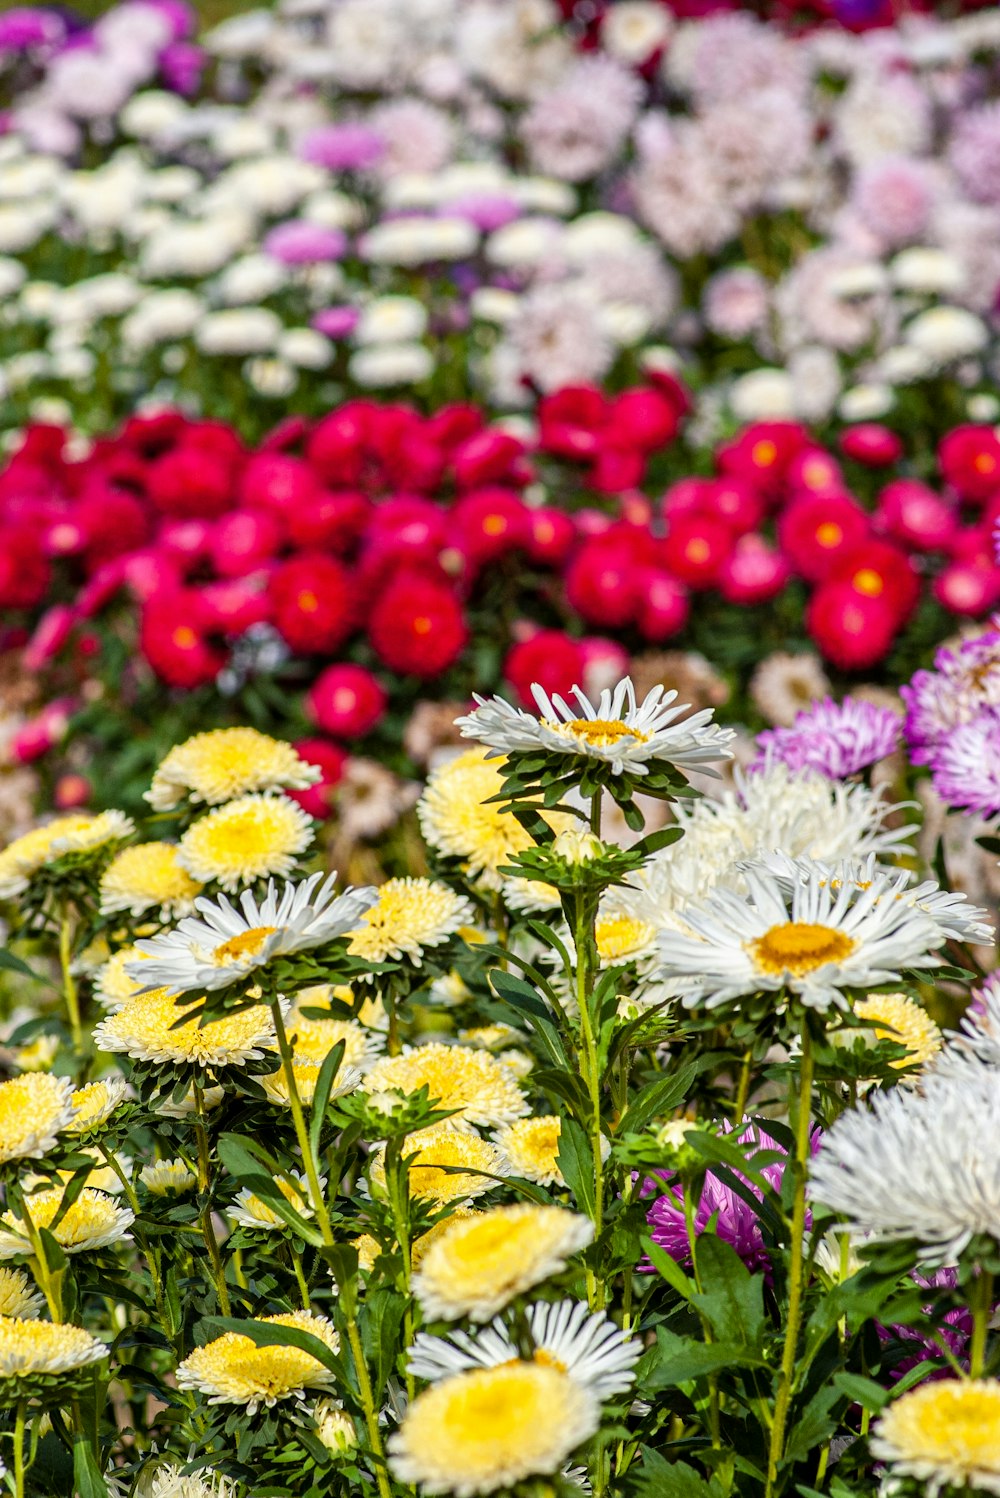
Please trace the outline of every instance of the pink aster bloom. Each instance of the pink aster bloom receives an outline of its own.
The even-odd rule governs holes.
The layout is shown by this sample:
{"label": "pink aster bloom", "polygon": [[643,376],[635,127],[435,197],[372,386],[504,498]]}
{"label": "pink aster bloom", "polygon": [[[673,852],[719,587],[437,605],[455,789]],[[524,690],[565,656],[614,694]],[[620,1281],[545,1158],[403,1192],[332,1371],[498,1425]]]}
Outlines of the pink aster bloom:
{"label": "pink aster bloom", "polygon": [[889,755],[898,747],[902,730],[901,720],[893,710],[848,697],[839,705],[829,697],[797,714],[792,726],[766,730],[758,735],[759,754],[748,768],[752,770],[760,769],[777,759],[796,771],[812,769],[832,780],[846,779]]}
{"label": "pink aster bloom", "polygon": [[368,169],[379,160],[385,149],[384,139],[377,130],[359,122],[347,122],[317,127],[304,135],[298,146],[298,154],[302,160],[335,172]]}
{"label": "pink aster bloom", "polygon": [[917,764],[928,764],[937,745],[961,725],[971,722],[984,708],[1000,708],[1000,629],[993,627],[959,645],[956,649],[940,648],[934,657],[934,669],[917,671],[909,684],[899,690],[906,706],[905,733],[912,761]]}
{"label": "pink aster bloom", "polygon": [[346,251],[347,239],[343,231],[303,220],[290,220],[274,227],[264,238],[263,247],[267,254],[289,266],[313,264],[340,259]]}

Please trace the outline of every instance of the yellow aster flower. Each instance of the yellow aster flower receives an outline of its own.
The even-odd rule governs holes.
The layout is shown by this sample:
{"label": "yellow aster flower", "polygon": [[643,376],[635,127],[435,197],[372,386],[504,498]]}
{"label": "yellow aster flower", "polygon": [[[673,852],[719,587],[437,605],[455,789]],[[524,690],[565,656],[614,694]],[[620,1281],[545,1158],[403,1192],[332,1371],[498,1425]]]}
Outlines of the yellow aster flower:
{"label": "yellow aster flower", "polygon": [[[287,1223],[270,1205],[247,1188],[243,1188],[237,1195],[229,1211],[234,1221],[245,1228],[267,1231],[286,1229]],[[297,1172],[292,1181],[282,1176],[275,1177],[274,1183],[290,1206],[303,1218],[312,1218],[313,1209],[308,1199],[306,1178]],[[325,1188],[326,1180],[322,1176],[319,1183]]]}
{"label": "yellow aster flower", "polygon": [[524,1035],[505,1023],[495,1023],[459,1030],[458,1037],[463,1044],[486,1049],[491,1051],[509,1045],[514,1042],[524,1039]]}
{"label": "yellow aster flower", "polygon": [[37,1319],[41,1314],[45,1304],[44,1299],[24,1271],[19,1269],[1,1268],[0,1273],[0,1317],[27,1320]]}
{"label": "yellow aster flower", "polygon": [[373,1235],[365,1233],[352,1240],[352,1245],[358,1253],[359,1259],[359,1268],[367,1274],[371,1271],[382,1249],[378,1241]]}
{"label": "yellow aster flower", "polygon": [[75,1115],[69,1127],[71,1133],[82,1133],[99,1127],[106,1122],[125,1097],[127,1090],[127,1083],[123,1077],[113,1076],[90,1084],[72,1093],[71,1101],[75,1111]]}
{"label": "yellow aster flower", "polygon": [[94,979],[94,994],[102,1008],[110,1011],[120,1008],[125,1001],[135,995],[143,986],[127,972],[127,966],[141,960],[144,956],[135,945],[128,945],[112,955],[98,970]]}
{"label": "yellow aster flower", "polygon": [[177,1025],[185,1011],[178,1007],[173,995],[161,988],[136,995],[98,1024],[94,1031],[94,1040],[99,1049],[126,1054],[138,1061],[160,1064],[178,1063],[213,1069],[239,1065],[248,1060],[259,1059],[276,1043],[271,1012],[266,1006],[257,1006],[200,1024],[196,1017]]}
{"label": "yellow aster flower", "polygon": [[423,1485],[428,1492],[454,1494],[456,1498],[469,1498],[509,1488],[531,1475],[553,1474],[563,1466],[572,1451],[595,1432],[601,1409],[595,1395],[555,1368],[516,1360],[500,1366],[463,1372],[429,1387],[412,1402],[400,1427],[389,1439],[390,1464],[395,1477],[403,1483]]}
{"label": "yellow aster flower", "polygon": [[58,818],[21,836],[0,852],[0,899],[13,898],[27,889],[32,877],[44,866],[67,854],[92,851],[108,843],[122,839],[132,832],[134,824],[123,812],[107,811],[96,815],[73,814]]}
{"label": "yellow aster flower", "polygon": [[411,1262],[414,1270],[420,1265],[428,1250],[449,1228],[455,1222],[481,1218],[484,1214],[482,1210],[459,1203],[452,1207],[447,1217],[443,1218],[419,1237],[413,1241],[411,1249]]}
{"label": "yellow aster flower", "polygon": [[557,1163],[561,1131],[561,1118],[551,1115],[520,1119],[495,1134],[496,1142],[509,1161],[510,1172],[514,1175],[544,1185],[565,1184]]}
{"label": "yellow aster flower", "polygon": [[894,1475],[911,1476],[928,1485],[927,1492],[936,1494],[942,1487],[958,1487],[1000,1494],[1000,1379],[966,1379],[926,1382],[893,1401],[874,1424],[870,1447],[875,1460],[887,1463]]}
{"label": "yellow aster flower", "polygon": [[320,779],[320,771],[303,761],[290,743],[277,740],[249,727],[233,727],[200,733],[171,749],[155,772],[151,787],[145,798],[157,812],[172,809],[188,797],[191,801],[217,805],[248,793],[282,788],[303,789]]}
{"label": "yellow aster flower", "polygon": [[[310,1105],[313,1101],[323,1063],[292,1057],[292,1069],[299,1098],[303,1104]],[[270,1102],[283,1107],[291,1107],[288,1084],[283,1069],[258,1078]],[[334,1077],[330,1097],[334,1098],[353,1091],[359,1083],[361,1075],[357,1068],[341,1063]]]}
{"label": "yellow aster flower", "polygon": [[[36,1228],[48,1228],[65,1252],[71,1253],[97,1249],[126,1239],[134,1218],[132,1211],[116,1202],[112,1196],[86,1186],[55,1226],[54,1220],[62,1204],[64,1192],[61,1186],[33,1194],[25,1200],[25,1211]],[[16,1257],[31,1252],[26,1222],[10,1210],[0,1217],[7,1231],[0,1231],[0,1258]]]}
{"label": "yellow aster flower", "polygon": [[232,892],[255,879],[292,874],[297,858],[308,849],[313,839],[312,820],[295,802],[279,794],[248,794],[205,814],[189,828],[180,840],[178,858],[183,868],[194,878],[203,882],[216,881],[223,889]]}
{"label": "yellow aster flower", "polygon": [[363,1070],[381,1049],[381,1037],[355,1020],[335,1018],[309,1018],[302,1011],[325,1008],[331,991],[329,985],[320,985],[299,991],[286,1019],[286,1029],[297,1060],[321,1063],[334,1047],[343,1040],[345,1046],[343,1064]]}
{"label": "yellow aster flower", "polygon": [[[466,876],[496,890],[503,882],[496,872],[518,854],[534,846],[532,838],[508,809],[490,800],[501,792],[504,784],[499,768],[506,762],[502,757],[488,760],[486,749],[472,748],[447,761],[431,774],[416,809],[426,843],[441,855],[460,860]],[[554,829],[570,826],[575,819],[561,813],[551,813],[545,818]]]}
{"label": "yellow aster flower", "polygon": [[193,1188],[197,1183],[197,1177],[185,1161],[179,1157],[171,1159],[158,1161],[143,1167],[139,1173],[139,1181],[152,1195],[159,1196],[185,1192]]}
{"label": "yellow aster flower", "polygon": [[379,887],[377,901],[362,917],[361,922],[350,937],[348,951],[354,956],[375,963],[406,957],[416,966],[421,966],[423,949],[439,946],[475,918],[470,902],[440,882],[419,878],[395,878]]}
{"label": "yellow aster flower", "polygon": [[854,1010],[857,1015],[875,1023],[873,1035],[876,1040],[888,1040],[905,1047],[908,1055],[893,1062],[892,1066],[897,1069],[914,1065],[926,1065],[943,1047],[943,1036],[938,1026],[918,1003],[904,993],[874,994],[855,1003]]}
{"label": "yellow aster flower", "polygon": [[68,1080],[45,1073],[28,1073],[0,1084],[0,1163],[16,1159],[40,1158],[55,1146],[58,1135],[69,1127],[73,1119],[72,1086]]}
{"label": "yellow aster flower", "polygon": [[[411,1196],[430,1200],[438,1205],[475,1198],[499,1184],[492,1177],[507,1175],[507,1167],[503,1155],[494,1145],[472,1133],[462,1133],[448,1127],[431,1127],[408,1136],[403,1146],[403,1157],[412,1156],[409,1171],[409,1189]],[[385,1151],[383,1147],[373,1154],[370,1164],[370,1175],[373,1188],[385,1191]]]}
{"label": "yellow aster flower", "polygon": [[70,1325],[0,1315],[0,1398],[10,1398],[12,1383],[31,1376],[57,1374],[72,1371],[101,1360],[108,1355],[106,1347],[82,1328]]}
{"label": "yellow aster flower", "polygon": [[602,967],[629,962],[652,951],[655,945],[656,931],[648,922],[624,912],[609,912],[598,915],[595,928],[596,943]]}
{"label": "yellow aster flower", "polygon": [[454,1222],[427,1251],[412,1284],[427,1319],[452,1320],[465,1315],[476,1321],[487,1321],[516,1296],[562,1270],[570,1256],[593,1241],[593,1225],[586,1217],[552,1206],[529,1204],[495,1208],[472,1220]]}
{"label": "yellow aster flower", "polygon": [[380,1058],[363,1078],[362,1087],[370,1094],[397,1090],[408,1096],[427,1086],[431,1104],[454,1111],[448,1121],[451,1128],[469,1130],[473,1125],[492,1126],[510,1122],[528,1112],[528,1105],[513,1075],[500,1061],[481,1049],[430,1043],[404,1051],[400,1056]]}
{"label": "yellow aster flower", "polygon": [[[197,1349],[178,1366],[177,1383],[180,1389],[197,1391],[212,1404],[228,1403],[243,1405],[251,1415],[261,1406],[269,1407],[286,1398],[303,1396],[307,1390],[333,1390],[336,1376],[313,1356],[292,1345],[257,1346],[247,1335],[229,1332]],[[335,1327],[326,1318],[303,1311],[260,1318],[263,1324],[296,1329],[313,1335],[335,1353],[340,1345]]]}
{"label": "yellow aster flower", "polygon": [[163,921],[187,915],[194,907],[194,899],[203,887],[179,864],[177,846],[166,842],[154,841],[134,845],[123,850],[114,857],[102,876],[100,884],[100,907],[102,915],[125,911],[137,917],[155,908]]}

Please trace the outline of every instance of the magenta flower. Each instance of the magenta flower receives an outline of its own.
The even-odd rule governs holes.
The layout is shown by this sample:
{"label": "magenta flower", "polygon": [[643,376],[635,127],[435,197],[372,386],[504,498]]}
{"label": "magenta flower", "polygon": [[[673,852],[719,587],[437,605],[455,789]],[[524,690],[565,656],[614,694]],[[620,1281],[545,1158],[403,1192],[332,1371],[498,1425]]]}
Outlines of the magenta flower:
{"label": "magenta flower", "polygon": [[982,709],[973,719],[954,728],[934,745],[927,759],[936,791],[947,804],[987,817],[1000,813],[1000,707],[990,706]]}
{"label": "magenta flower", "polygon": [[311,320],[311,327],[332,339],[337,340],[349,337],[357,326],[360,316],[358,309],[347,306],[339,306],[325,309],[315,314]]}
{"label": "magenta flower", "polygon": [[365,170],[378,162],[385,150],[385,141],[378,131],[363,124],[350,122],[319,127],[308,132],[299,143],[298,152],[301,159],[331,171]]}
{"label": "magenta flower", "polygon": [[953,649],[940,648],[935,655],[933,671],[922,670],[915,673],[909,685],[899,689],[906,706],[905,733],[914,764],[929,763],[938,744],[960,726],[972,720],[986,707],[1000,707],[1000,629],[991,628]]}
{"label": "magenta flower", "polygon": [[289,266],[316,264],[341,258],[347,249],[347,239],[343,231],[303,220],[289,220],[271,229],[263,240],[263,248],[267,254]]}
{"label": "magenta flower", "polygon": [[0,16],[0,51],[11,51],[15,52],[55,45],[62,41],[66,33],[65,23],[59,15],[51,10],[33,7],[18,7]]}
{"label": "magenta flower", "polygon": [[902,728],[901,720],[893,710],[848,697],[840,705],[828,698],[797,714],[793,725],[764,731],[756,739],[761,752],[748,768],[758,770],[777,759],[794,771],[813,769],[830,779],[845,779],[893,753],[899,745]]}
{"label": "magenta flower", "polygon": [[521,210],[516,200],[502,193],[470,192],[448,202],[444,212],[446,217],[457,217],[466,219],[482,232],[487,233],[499,229],[518,217]]}

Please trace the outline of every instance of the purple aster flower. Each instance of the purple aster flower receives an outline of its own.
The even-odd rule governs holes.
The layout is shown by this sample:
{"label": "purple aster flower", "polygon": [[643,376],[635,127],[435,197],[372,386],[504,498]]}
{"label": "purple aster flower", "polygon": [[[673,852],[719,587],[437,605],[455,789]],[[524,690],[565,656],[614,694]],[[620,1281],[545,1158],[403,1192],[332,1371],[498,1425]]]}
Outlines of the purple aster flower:
{"label": "purple aster flower", "polygon": [[331,171],[363,170],[376,164],[385,152],[385,141],[378,131],[364,124],[349,122],[318,127],[306,133],[299,144],[298,153],[301,159]]}
{"label": "purple aster flower", "polygon": [[758,735],[759,756],[748,767],[757,771],[776,759],[795,771],[812,768],[830,779],[844,779],[888,756],[898,747],[902,731],[901,719],[890,709],[849,697],[839,704],[827,698],[798,713],[792,726],[767,730]]}
{"label": "purple aster flower", "polygon": [[995,626],[964,642],[955,650],[940,648],[935,656],[934,669],[917,671],[909,684],[900,689],[907,711],[904,730],[914,764],[929,763],[937,745],[957,727],[972,720],[985,707],[1000,707],[1000,630]]}
{"label": "purple aster flower", "polygon": [[36,48],[57,45],[65,37],[66,27],[62,19],[50,10],[32,7],[17,7],[0,16],[0,51],[11,51],[18,52]]}
{"label": "purple aster flower", "polygon": [[443,211],[444,216],[464,218],[471,222],[482,232],[491,232],[505,226],[520,215],[520,206],[514,198],[501,193],[478,192],[465,194],[450,200]]}
{"label": "purple aster flower", "polygon": [[263,248],[267,254],[287,265],[306,265],[339,259],[346,251],[347,239],[343,231],[303,220],[291,220],[278,225],[268,232],[263,241]]}
{"label": "purple aster flower", "polygon": [[935,789],[947,804],[990,818],[1000,812],[1000,708],[992,706],[982,709],[974,718],[955,727],[933,747],[928,757]]}
{"label": "purple aster flower", "polygon": [[311,326],[329,338],[337,340],[349,337],[357,326],[360,316],[358,309],[347,306],[339,306],[325,309],[315,314],[311,320]]}
{"label": "purple aster flower", "polygon": [[164,81],[172,91],[185,96],[190,96],[197,92],[206,60],[206,54],[202,48],[190,42],[179,40],[168,44],[159,55],[158,66]]}
{"label": "purple aster flower", "polygon": [[[967,1365],[969,1343],[973,1327],[972,1312],[965,1306],[959,1306],[945,1313],[937,1324],[938,1339],[929,1338],[915,1327],[895,1324],[888,1328],[878,1325],[878,1334],[882,1341],[888,1341],[892,1335],[903,1342],[917,1343],[916,1350],[893,1367],[890,1374],[891,1381],[895,1383],[914,1367],[924,1362],[941,1360],[943,1356],[940,1344],[942,1341],[958,1361]],[[958,1281],[957,1270],[951,1267],[944,1267],[926,1275],[915,1272],[910,1276],[919,1287],[930,1289],[956,1289]],[[944,1366],[928,1376],[932,1378],[953,1377],[951,1367]],[[934,1315],[934,1306],[924,1306],[924,1315]]]}
{"label": "purple aster flower", "polygon": [[[715,1234],[733,1247],[750,1271],[769,1272],[770,1260],[758,1215],[745,1200],[710,1172],[706,1176],[694,1218],[694,1233],[701,1235],[715,1216]],[[662,1173],[662,1193],[650,1207],[647,1217],[652,1241],[678,1262],[691,1262],[685,1217],[683,1187],[670,1184],[671,1173]],[[746,1126],[736,1140],[740,1144],[753,1146],[746,1154],[751,1160],[758,1151],[786,1151],[755,1123],[745,1120]],[[780,1192],[784,1169],[784,1161],[760,1167],[760,1172],[776,1192]],[[758,1200],[763,1201],[762,1189],[747,1181],[748,1188]],[[819,1133],[816,1129],[813,1138],[813,1150],[818,1146]],[[726,1121],[720,1131],[725,1134],[733,1132]],[[648,1182],[646,1188],[658,1189],[660,1182]]]}

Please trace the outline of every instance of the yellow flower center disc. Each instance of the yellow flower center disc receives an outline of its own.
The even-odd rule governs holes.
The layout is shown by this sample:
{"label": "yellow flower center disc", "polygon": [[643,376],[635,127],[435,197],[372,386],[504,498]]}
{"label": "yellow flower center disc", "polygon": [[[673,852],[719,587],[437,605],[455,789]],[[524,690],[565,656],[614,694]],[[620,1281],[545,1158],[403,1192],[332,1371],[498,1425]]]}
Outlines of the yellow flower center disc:
{"label": "yellow flower center disc", "polygon": [[819,924],[792,921],[774,926],[747,945],[759,969],[768,974],[790,973],[795,976],[800,976],[829,963],[841,961],[855,949],[856,942],[840,930]]}

